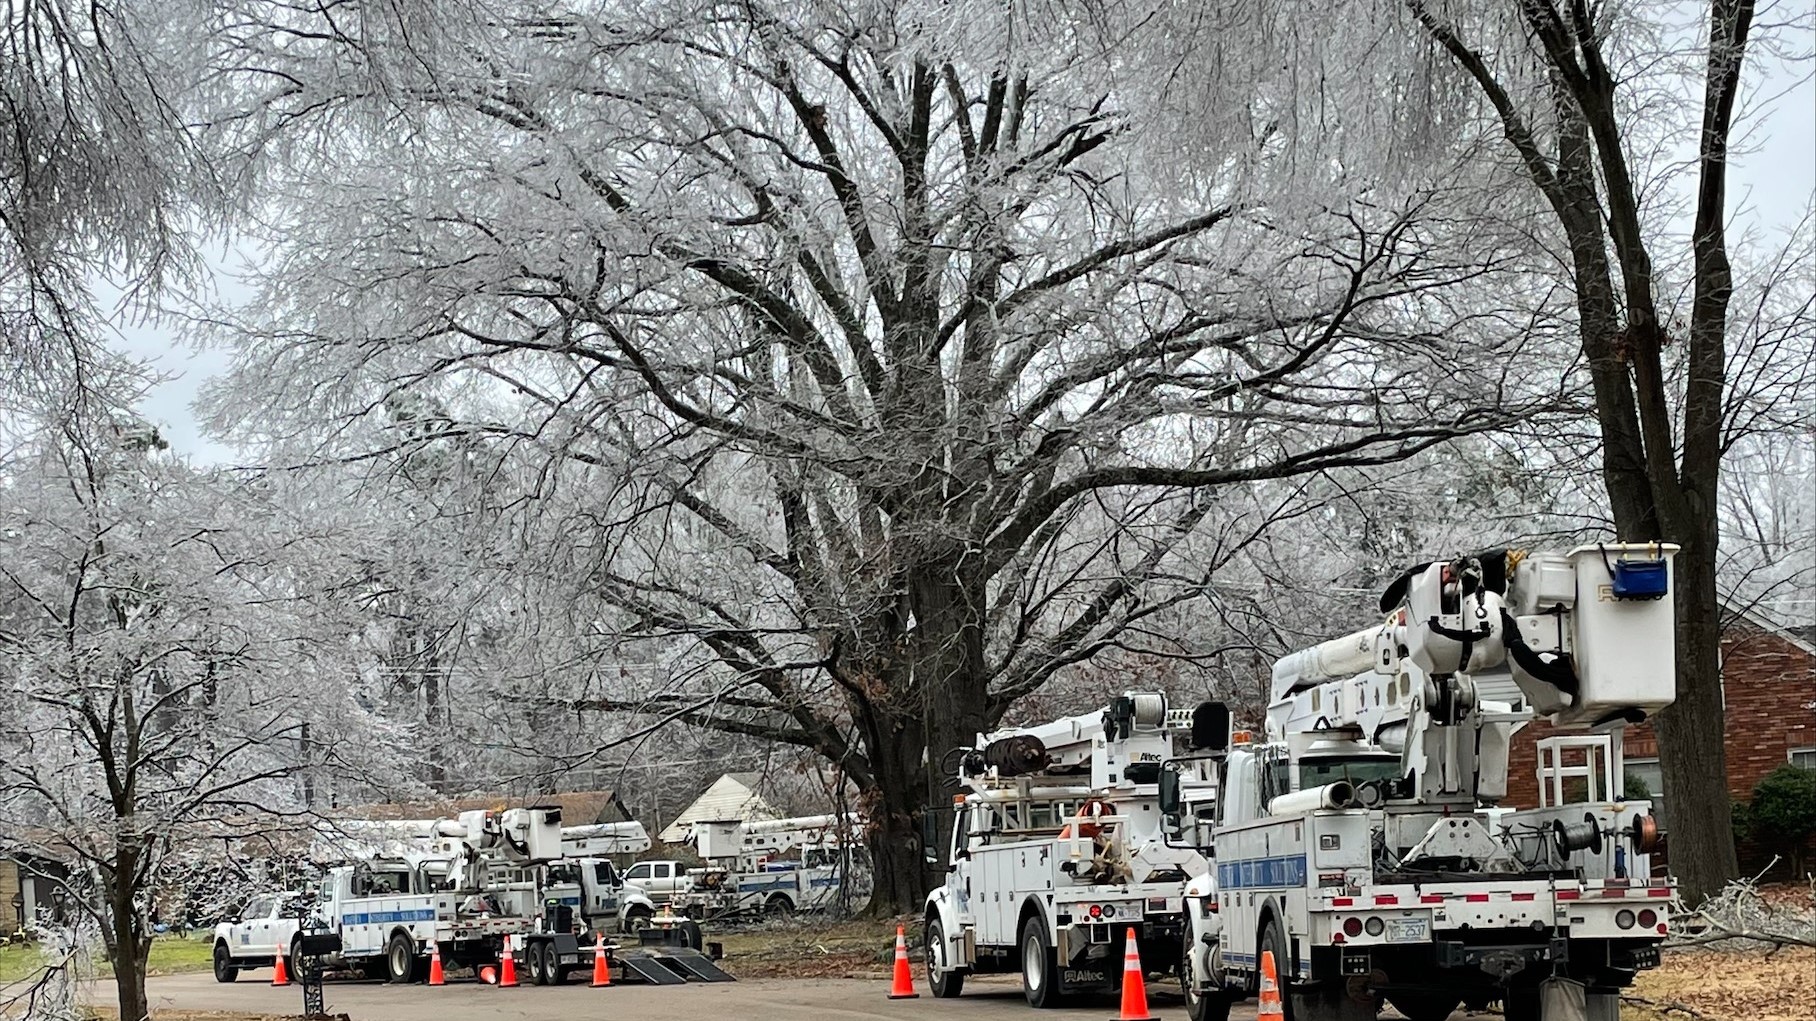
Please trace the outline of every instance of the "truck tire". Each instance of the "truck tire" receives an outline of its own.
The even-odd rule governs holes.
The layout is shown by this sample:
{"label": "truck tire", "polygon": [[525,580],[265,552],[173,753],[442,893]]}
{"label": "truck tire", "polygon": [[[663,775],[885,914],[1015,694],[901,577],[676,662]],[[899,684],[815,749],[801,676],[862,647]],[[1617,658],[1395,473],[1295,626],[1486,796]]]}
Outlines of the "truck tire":
{"label": "truck tire", "polygon": [[1036,1009],[1049,1009],[1059,1007],[1062,999],[1058,987],[1058,971],[1055,951],[1044,920],[1039,914],[1033,914],[1024,921],[1020,938],[1023,992],[1027,1003]]}
{"label": "truck tire", "polygon": [[220,983],[230,983],[236,981],[240,969],[233,961],[230,950],[225,942],[217,942],[213,949],[212,961],[215,980]]}
{"label": "truck tire", "polygon": [[1182,989],[1190,1021],[1228,1021],[1233,999],[1228,993],[1220,989],[1201,993],[1197,988],[1202,977],[1196,973],[1193,932],[1188,924],[1184,933],[1180,971]]}
{"label": "truck tire", "polygon": [[1445,1021],[1461,1003],[1461,996],[1435,991],[1399,991],[1386,994],[1386,998],[1389,1004],[1411,1021]]}
{"label": "truck tire", "polygon": [[288,949],[285,962],[288,975],[295,981],[301,981],[300,960],[300,935],[294,937]]}
{"label": "truck tire", "polygon": [[525,949],[524,962],[529,984],[533,986],[544,986],[548,983],[545,953],[548,947],[547,942],[529,942]]}
{"label": "truck tire", "polygon": [[966,973],[958,969],[941,970],[946,963],[947,952],[942,922],[936,917],[928,920],[925,931],[925,965],[928,984],[934,998],[955,998],[961,994]]}
{"label": "truck tire", "polygon": [[405,932],[400,931],[393,934],[387,944],[385,956],[387,980],[394,984],[407,984],[417,981],[417,947],[414,939]]}
{"label": "truck tire", "polygon": [[653,914],[649,909],[639,905],[627,909],[623,927],[627,933],[637,933],[652,926]]}
{"label": "truck tire", "polygon": [[[1291,967],[1287,942],[1277,918],[1269,917],[1261,928],[1257,945],[1257,955],[1266,951],[1272,951],[1283,1012],[1284,1021],[1296,1021],[1296,1011],[1289,978]],[[1259,958],[1256,964],[1257,991],[1261,980]]]}
{"label": "truck tire", "polygon": [[786,922],[793,919],[795,912],[795,907],[793,903],[785,894],[774,894],[766,901],[764,907],[764,917],[768,920],[778,922]]}
{"label": "truck tire", "polygon": [[705,948],[702,928],[698,922],[690,918],[681,922],[675,927],[684,945],[690,949],[703,952]]}

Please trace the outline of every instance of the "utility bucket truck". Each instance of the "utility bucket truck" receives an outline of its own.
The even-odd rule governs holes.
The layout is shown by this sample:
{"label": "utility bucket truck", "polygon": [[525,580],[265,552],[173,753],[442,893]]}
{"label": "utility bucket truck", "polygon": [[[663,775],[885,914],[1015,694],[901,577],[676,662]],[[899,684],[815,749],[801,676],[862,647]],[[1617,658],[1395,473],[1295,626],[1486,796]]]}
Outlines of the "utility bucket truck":
{"label": "utility bucket truck", "polygon": [[[1265,743],[1236,743],[1227,757],[1219,819],[1211,829],[1216,868],[1194,878],[1182,976],[1193,1021],[1226,1019],[1232,1001],[1253,993],[1263,952],[1276,962],[1288,1021],[1373,1018],[1383,1000],[1414,1021],[1440,1021],[1459,1006],[1502,1002],[1508,1021],[1616,1017],[1619,990],[1656,962],[1676,892],[1670,879],[1653,879],[1651,857],[1662,838],[1648,802],[1619,797],[1622,730],[1672,703],[1675,671],[1670,545],[1607,544],[1554,553],[1494,552],[1416,567],[1386,592],[1380,624],[1284,657],[1275,664]],[[1510,736],[1534,717],[1576,734],[1541,743],[1551,753],[1570,745],[1600,756],[1600,770],[1563,766],[1561,754],[1546,754],[1539,773],[1547,794],[1535,809],[1505,809]],[[1588,799],[1565,803],[1562,769],[1585,781]],[[1190,810],[1171,797],[1162,808],[1182,816]]]}
{"label": "utility bucket truck", "polygon": [[863,851],[863,822],[856,814],[838,815],[830,814],[757,821],[695,821],[690,838],[699,854],[711,864],[688,872],[687,890],[675,898],[676,909],[701,920],[742,917],[789,918],[797,913],[823,911],[868,897],[872,879]]}
{"label": "utility bucket truck", "polygon": [[1052,1007],[1071,994],[1119,990],[1127,932],[1134,931],[1144,966],[1156,973],[1174,969],[1184,941],[1186,879],[1206,869],[1205,855],[1164,828],[1158,802],[1163,764],[1183,750],[1207,753],[1168,774],[1169,791],[1198,816],[1208,818],[1216,801],[1215,755],[1228,743],[1229,717],[1223,706],[1211,702],[1190,711],[1171,709],[1162,693],[1136,692],[1117,697],[1102,711],[978,737],[974,747],[956,756],[956,782],[968,792],[957,797],[947,880],[926,901],[927,975],[935,997],[959,996],[967,973],[1020,972],[1025,999],[1035,1007]]}

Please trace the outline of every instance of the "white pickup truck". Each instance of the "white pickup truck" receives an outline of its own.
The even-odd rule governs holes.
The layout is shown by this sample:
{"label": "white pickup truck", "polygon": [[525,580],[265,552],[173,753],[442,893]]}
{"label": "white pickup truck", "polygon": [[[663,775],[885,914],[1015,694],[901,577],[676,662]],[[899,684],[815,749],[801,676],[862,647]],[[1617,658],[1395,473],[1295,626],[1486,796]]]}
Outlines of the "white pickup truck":
{"label": "white pickup truck", "polygon": [[299,918],[303,911],[302,895],[294,892],[278,892],[254,896],[238,914],[216,925],[213,934],[213,973],[218,982],[234,982],[240,971],[274,966],[275,957],[282,952],[287,958],[287,967],[294,969],[295,961],[291,946],[300,925]]}
{"label": "white pickup truck", "polygon": [[639,887],[654,905],[670,904],[679,895],[689,891],[691,884],[686,867],[680,861],[668,860],[646,860],[633,863],[622,877],[624,883]]}

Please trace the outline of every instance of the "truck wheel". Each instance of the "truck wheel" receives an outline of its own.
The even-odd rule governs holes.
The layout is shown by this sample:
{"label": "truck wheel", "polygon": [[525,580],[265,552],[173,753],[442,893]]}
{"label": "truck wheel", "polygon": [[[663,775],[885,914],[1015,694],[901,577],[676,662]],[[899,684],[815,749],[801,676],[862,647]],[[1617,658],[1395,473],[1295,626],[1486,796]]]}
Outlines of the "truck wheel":
{"label": "truck wheel", "polygon": [[1461,1002],[1461,996],[1434,991],[1399,991],[1387,994],[1386,1001],[1410,1021],[1445,1021]]}
{"label": "truck wheel", "polygon": [[925,932],[925,964],[928,984],[935,998],[955,998],[961,994],[966,973],[955,968],[947,969],[948,950],[942,924],[936,917],[928,921]]}
{"label": "truck wheel", "polygon": [[698,922],[690,918],[681,922],[675,927],[684,945],[689,948],[698,951],[704,951],[703,930]]}
{"label": "truck wheel", "polygon": [[286,963],[287,974],[295,981],[301,981],[300,962],[300,938],[294,938],[288,950],[285,965]]}
{"label": "truck wheel", "polygon": [[[1272,951],[1284,1017],[1284,1021],[1295,1021],[1296,1015],[1295,1004],[1290,989],[1292,983],[1290,979],[1291,967],[1287,944],[1279,922],[1271,917],[1262,927],[1257,951]],[[1260,980],[1260,966],[1257,960],[1256,981],[1258,991]]]}
{"label": "truck wheel", "polygon": [[224,942],[217,942],[213,949],[213,972],[216,981],[222,983],[230,983],[236,980],[240,970],[233,962],[230,950]]}
{"label": "truck wheel", "polygon": [[624,927],[627,932],[636,933],[648,928],[652,925],[652,913],[646,908],[639,906],[628,909],[625,916]]}
{"label": "truck wheel", "polygon": [[795,911],[793,902],[786,896],[781,894],[775,894],[766,901],[764,907],[764,917],[770,921],[785,922],[792,920]]}
{"label": "truck wheel", "polygon": [[1058,977],[1055,951],[1052,947],[1044,919],[1037,915],[1031,915],[1023,924],[1021,935],[1022,982],[1025,999],[1029,1005],[1038,1009],[1048,1009],[1060,1006],[1061,998],[1058,988]]}
{"label": "truck wheel", "polygon": [[531,942],[524,949],[524,967],[529,984],[533,986],[542,986],[547,984],[546,962],[543,956],[545,945],[541,943]]}
{"label": "truck wheel", "polygon": [[1190,1021],[1228,1021],[1233,999],[1222,989],[1201,992],[1198,987],[1205,976],[1199,975],[1195,960],[1195,949],[1192,931],[1189,924],[1184,933],[1180,969],[1182,988]]}
{"label": "truck wheel", "polygon": [[407,934],[401,931],[393,934],[387,945],[386,956],[386,969],[388,981],[395,984],[405,984],[414,982],[416,978],[417,950],[415,940]]}

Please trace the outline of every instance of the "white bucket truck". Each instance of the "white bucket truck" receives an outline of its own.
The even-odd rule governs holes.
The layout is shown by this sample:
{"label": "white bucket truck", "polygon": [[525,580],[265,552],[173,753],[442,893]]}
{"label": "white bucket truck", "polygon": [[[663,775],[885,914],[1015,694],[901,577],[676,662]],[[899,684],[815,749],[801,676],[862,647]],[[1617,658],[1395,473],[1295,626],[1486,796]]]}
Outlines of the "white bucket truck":
{"label": "white bucket truck", "polygon": [[[974,747],[958,757],[956,781],[969,792],[955,798],[956,814],[946,882],[926,900],[926,969],[933,996],[958,996],[969,973],[1020,972],[1025,998],[1034,1007],[1053,1007],[1073,993],[1119,990],[1127,933],[1133,929],[1146,971],[1167,972],[1177,965],[1184,936],[1186,880],[1207,866],[1201,849],[1181,842],[1164,828],[1158,802],[1163,762],[1186,750],[1217,752],[1228,740],[1229,716],[1222,705],[1209,702],[1193,710],[1172,710],[1161,692],[1132,692],[1114,699],[1104,710],[1032,727],[979,736]],[[1208,816],[1216,799],[1215,769],[1176,771],[1167,784],[1177,796]]]}
{"label": "white bucket truck", "polygon": [[797,913],[825,911],[841,904],[858,904],[871,893],[872,876],[864,856],[862,819],[854,814],[824,814],[762,821],[700,821],[693,823],[690,837],[701,857],[711,863],[705,868],[689,870],[687,888],[675,901],[676,909],[701,920],[740,917],[789,918]]}
{"label": "white bucket truck", "polygon": [[[1215,869],[1193,879],[1184,982],[1193,1021],[1222,1021],[1234,1000],[1253,993],[1263,951],[1275,960],[1289,1021],[1374,1018],[1383,1000],[1414,1021],[1441,1021],[1461,1004],[1477,1009],[1499,1000],[1509,1021],[1617,1016],[1619,991],[1657,960],[1676,892],[1671,880],[1653,878],[1650,857],[1661,837],[1647,801],[1620,798],[1621,727],[1647,718],[1673,701],[1675,667],[1670,545],[1611,544],[1536,555],[1503,550],[1417,567],[1387,592],[1382,623],[1283,658],[1275,665],[1265,744],[1236,744],[1227,761],[1220,820],[1213,830]],[[1538,809],[1505,809],[1510,737],[1533,716],[1585,734],[1545,741],[1544,752],[1576,745],[1600,760],[1574,769],[1588,798],[1564,805],[1556,755],[1540,770],[1545,793]],[[1524,705],[1481,697],[1498,673]]]}

